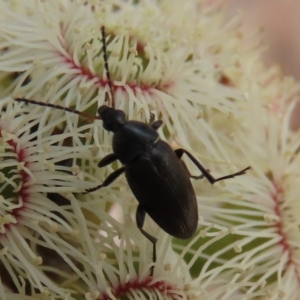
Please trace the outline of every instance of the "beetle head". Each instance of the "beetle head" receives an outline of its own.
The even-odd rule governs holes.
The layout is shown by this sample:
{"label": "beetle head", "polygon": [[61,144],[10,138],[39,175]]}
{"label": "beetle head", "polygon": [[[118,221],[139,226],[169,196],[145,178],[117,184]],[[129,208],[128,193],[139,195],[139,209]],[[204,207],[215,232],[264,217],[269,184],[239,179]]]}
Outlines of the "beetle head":
{"label": "beetle head", "polygon": [[103,126],[106,130],[114,132],[118,130],[126,121],[126,117],[124,112],[121,110],[117,110],[111,107],[104,105],[103,105],[98,108],[98,113],[103,122]]}

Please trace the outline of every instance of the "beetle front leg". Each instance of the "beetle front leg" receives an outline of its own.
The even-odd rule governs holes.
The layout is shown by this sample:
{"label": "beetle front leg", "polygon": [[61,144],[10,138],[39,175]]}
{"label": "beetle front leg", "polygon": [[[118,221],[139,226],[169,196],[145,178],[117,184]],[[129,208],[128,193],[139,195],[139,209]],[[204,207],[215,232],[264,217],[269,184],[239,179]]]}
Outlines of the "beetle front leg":
{"label": "beetle front leg", "polygon": [[198,168],[206,179],[212,184],[216,183],[215,182],[231,178],[233,178],[233,177],[245,174],[246,171],[250,169],[250,167],[248,167],[238,172],[221,177],[217,178],[214,178],[209,172],[209,171],[204,168],[201,164],[194,156],[184,149],[179,149],[175,150],[175,152],[179,159],[181,158],[184,153],[185,153]]}
{"label": "beetle front leg", "polygon": [[[144,224],[146,212],[142,207],[140,204],[139,204],[137,208],[136,215],[136,223],[138,228],[145,237],[152,243],[153,247],[153,252],[152,261],[155,262],[156,262],[156,245],[157,239],[148,233],[142,228]],[[153,265],[150,269],[150,276],[152,276],[153,275],[154,267]]]}
{"label": "beetle front leg", "polygon": [[110,184],[125,171],[125,167],[121,167],[112,173],[105,179],[103,183],[95,187],[88,189],[87,189],[82,193],[85,194],[90,193],[95,191],[103,187],[105,187],[109,185]]}
{"label": "beetle front leg", "polygon": [[110,164],[116,160],[117,160],[117,158],[115,154],[114,153],[110,153],[112,154],[109,154],[102,158],[98,164],[99,169],[100,168],[104,166],[106,166]]}

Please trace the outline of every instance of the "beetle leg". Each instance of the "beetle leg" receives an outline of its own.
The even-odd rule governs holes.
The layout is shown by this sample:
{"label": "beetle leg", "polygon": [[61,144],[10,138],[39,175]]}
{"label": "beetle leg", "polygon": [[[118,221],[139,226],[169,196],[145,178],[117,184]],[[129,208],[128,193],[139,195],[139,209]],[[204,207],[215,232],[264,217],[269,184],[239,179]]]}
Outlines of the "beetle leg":
{"label": "beetle leg", "polygon": [[112,183],[112,182],[124,172],[125,168],[126,167],[122,167],[118,169],[117,170],[110,174],[106,178],[103,183],[95,187],[88,189],[87,189],[82,193],[85,194],[90,193],[95,191],[103,187],[105,187]]}
{"label": "beetle leg", "polygon": [[[155,262],[156,262],[156,245],[157,239],[148,233],[142,228],[144,224],[146,212],[140,204],[139,204],[137,208],[136,215],[136,223],[138,228],[145,237],[152,243],[153,247],[153,252],[152,261]],[[150,270],[150,276],[152,276],[153,275],[154,267],[153,265]]]}
{"label": "beetle leg", "polygon": [[153,123],[155,120],[155,114],[151,112],[150,113],[150,117],[149,124]]}
{"label": "beetle leg", "polygon": [[[196,176],[197,175],[192,175],[188,169],[185,163],[181,158],[183,154],[183,152],[177,151],[178,150],[182,150],[180,148],[174,151],[177,156],[179,159],[182,165],[189,176],[190,178],[197,179],[202,179],[206,176],[202,175],[204,174],[200,175]],[[209,172],[209,170],[206,171]]]}
{"label": "beetle leg", "polygon": [[201,179],[205,177],[203,174],[198,176],[194,175],[191,175],[191,174],[186,165],[184,161],[179,158],[181,163],[189,177],[195,179]]}
{"label": "beetle leg", "polygon": [[175,150],[175,152],[179,159],[181,158],[184,153],[185,153],[198,168],[202,173],[205,178],[212,184],[216,183],[215,182],[231,178],[233,178],[233,177],[245,174],[246,171],[250,169],[250,167],[248,167],[238,172],[221,177],[217,178],[214,178],[209,172],[209,171],[204,168],[201,164],[194,156],[184,149],[179,149]]}
{"label": "beetle leg", "polygon": [[158,130],[159,128],[163,123],[163,121],[161,120],[156,120],[155,122],[155,114],[150,112],[150,117],[149,124],[154,130]]}
{"label": "beetle leg", "polygon": [[153,129],[158,130],[159,128],[163,123],[163,121],[161,120],[158,120],[154,121],[148,124],[153,128]]}
{"label": "beetle leg", "polygon": [[109,154],[102,158],[98,164],[99,169],[100,168],[107,165],[111,164],[113,161],[117,160],[117,158],[115,154],[114,153],[110,153],[112,154]]}

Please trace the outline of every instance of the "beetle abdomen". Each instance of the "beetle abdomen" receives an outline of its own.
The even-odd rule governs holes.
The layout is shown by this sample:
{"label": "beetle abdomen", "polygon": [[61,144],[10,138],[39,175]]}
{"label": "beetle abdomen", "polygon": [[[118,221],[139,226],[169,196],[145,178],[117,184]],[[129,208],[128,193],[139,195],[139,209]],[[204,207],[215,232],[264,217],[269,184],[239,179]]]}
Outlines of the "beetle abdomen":
{"label": "beetle abdomen", "polygon": [[165,141],[157,141],[150,150],[139,157],[134,163],[125,166],[125,174],[129,185],[133,193],[143,208],[156,223],[165,231],[169,234],[177,238],[183,239],[190,238],[196,230],[198,222],[198,208],[195,193],[188,174],[184,167],[170,146]]}

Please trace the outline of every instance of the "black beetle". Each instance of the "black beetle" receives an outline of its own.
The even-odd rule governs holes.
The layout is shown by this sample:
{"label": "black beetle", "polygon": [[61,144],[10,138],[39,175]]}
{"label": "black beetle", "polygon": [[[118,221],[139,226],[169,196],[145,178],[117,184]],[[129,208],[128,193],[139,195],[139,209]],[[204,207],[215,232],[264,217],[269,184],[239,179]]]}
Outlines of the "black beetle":
{"label": "black beetle", "polygon": [[[157,131],[163,123],[160,119],[155,121],[152,114],[149,124],[136,121],[127,121],[124,111],[114,108],[113,88],[108,68],[104,27],[101,27],[102,33],[103,52],[106,72],[111,95],[112,107],[103,105],[98,108],[98,119],[102,119],[104,129],[114,133],[112,143],[113,153],[106,156],[99,162],[98,167],[107,166],[116,160],[120,161],[124,166],[111,173],[102,184],[87,190],[83,193],[88,193],[109,185],[124,172],[129,186],[139,203],[136,212],[136,220],[137,226],[141,232],[153,245],[153,262],[156,262],[156,245],[157,239],[143,229],[146,213],[156,222],[159,227],[172,236],[181,239],[187,239],[193,236],[197,228],[198,222],[198,209],[196,197],[190,178],[200,179],[204,177],[212,184],[218,181],[244,174],[250,167],[229,175],[218,178],[214,178],[200,163],[194,156],[184,149],[173,150],[165,141],[161,140]],[[192,176],[181,158],[185,153],[197,167],[203,175],[199,176]],[[16,100],[64,110],[86,116],[81,112],[57,105],[49,104],[21,98],[14,99]],[[153,274],[153,266],[150,273]]]}

